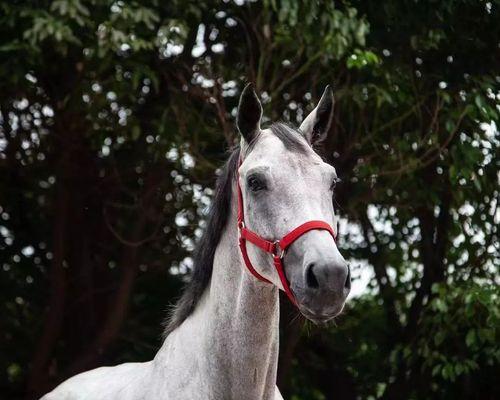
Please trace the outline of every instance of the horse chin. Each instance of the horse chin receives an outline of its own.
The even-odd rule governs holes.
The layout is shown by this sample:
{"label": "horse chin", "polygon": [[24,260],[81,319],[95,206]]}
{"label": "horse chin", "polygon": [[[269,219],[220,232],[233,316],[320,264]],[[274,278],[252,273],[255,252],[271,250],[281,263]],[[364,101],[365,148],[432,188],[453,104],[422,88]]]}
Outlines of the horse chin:
{"label": "horse chin", "polygon": [[328,310],[328,312],[316,312],[304,306],[299,305],[299,310],[304,317],[316,325],[325,325],[336,317],[342,312],[344,306],[344,302],[341,305]]}
{"label": "horse chin", "polygon": [[335,318],[335,316],[314,316],[310,314],[304,313],[301,314],[309,321],[318,326],[325,326]]}

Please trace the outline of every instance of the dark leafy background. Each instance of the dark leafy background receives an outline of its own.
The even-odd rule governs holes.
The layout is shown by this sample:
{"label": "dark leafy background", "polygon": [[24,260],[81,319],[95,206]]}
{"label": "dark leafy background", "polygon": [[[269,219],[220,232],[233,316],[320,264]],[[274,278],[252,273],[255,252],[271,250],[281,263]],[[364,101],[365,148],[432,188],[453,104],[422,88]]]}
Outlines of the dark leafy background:
{"label": "dark leafy background", "polygon": [[364,294],[351,300],[344,314],[328,329],[308,325],[283,301],[279,386],[289,399],[498,399],[499,342],[498,249],[498,173],[500,94],[500,2],[471,0],[316,1],[268,0],[264,1],[154,0],[128,1],[88,0],[0,1],[0,397],[7,399],[35,398],[72,374],[101,365],[151,358],[160,345],[161,321],[189,275],[190,253],[201,231],[216,172],[235,140],[234,117],[238,97],[245,82],[252,81],[262,96],[267,119],[299,123],[327,84],[334,84],[336,99],[334,122],[322,152],[343,179],[335,197],[343,220],[340,245],[359,276],[370,277]]}

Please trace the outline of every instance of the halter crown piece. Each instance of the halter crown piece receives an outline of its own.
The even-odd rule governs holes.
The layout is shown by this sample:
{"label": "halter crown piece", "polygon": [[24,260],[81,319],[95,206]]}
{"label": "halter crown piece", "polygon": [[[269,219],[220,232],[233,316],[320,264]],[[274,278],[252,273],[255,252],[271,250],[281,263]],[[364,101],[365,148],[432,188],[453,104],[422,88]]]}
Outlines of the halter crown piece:
{"label": "halter crown piece", "polygon": [[246,245],[247,240],[264,251],[271,254],[273,258],[273,262],[276,269],[285,292],[291,302],[296,306],[298,305],[285,275],[283,264],[283,258],[288,247],[301,236],[312,230],[325,230],[329,232],[335,241],[336,239],[336,234],[330,225],[323,221],[313,220],[303,223],[288,233],[281,240],[270,241],[261,237],[261,236],[245,227],[244,218],[244,208],[242,192],[238,178],[237,182],[238,196],[238,211],[237,220],[239,235],[239,246],[245,264],[250,273],[259,280],[271,284],[271,282],[256,271],[249,258]]}

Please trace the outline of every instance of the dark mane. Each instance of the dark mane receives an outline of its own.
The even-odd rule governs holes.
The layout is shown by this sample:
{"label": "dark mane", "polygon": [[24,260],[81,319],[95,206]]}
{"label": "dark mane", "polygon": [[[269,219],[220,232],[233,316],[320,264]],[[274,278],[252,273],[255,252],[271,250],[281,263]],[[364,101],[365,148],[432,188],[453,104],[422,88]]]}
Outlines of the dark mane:
{"label": "dark mane", "polygon": [[[192,313],[209,283],[212,275],[214,254],[223,232],[226,226],[229,215],[228,211],[231,207],[232,189],[238,167],[240,149],[236,148],[230,155],[217,180],[214,196],[207,220],[206,228],[193,254],[193,269],[190,281],[186,285],[181,296],[166,319],[165,328],[163,335],[165,337],[182,324],[185,319]],[[276,123],[270,126],[271,131],[282,141],[286,149],[293,152],[305,152],[308,145],[300,133],[294,128],[283,123]]]}
{"label": "dark mane", "polygon": [[238,166],[240,150],[237,147],[230,155],[217,180],[214,196],[207,220],[206,228],[193,254],[193,270],[190,281],[184,288],[183,293],[170,314],[167,318],[163,335],[165,337],[175,329],[192,313],[203,293],[210,281],[212,275],[214,254],[227,222],[231,205],[232,188]]}

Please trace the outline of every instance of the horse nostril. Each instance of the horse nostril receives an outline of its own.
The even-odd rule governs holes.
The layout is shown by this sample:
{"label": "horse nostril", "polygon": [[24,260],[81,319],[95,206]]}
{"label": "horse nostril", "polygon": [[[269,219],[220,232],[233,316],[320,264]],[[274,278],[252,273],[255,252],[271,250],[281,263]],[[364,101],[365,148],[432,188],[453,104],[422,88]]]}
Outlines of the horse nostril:
{"label": "horse nostril", "polygon": [[317,279],[314,273],[313,269],[315,265],[316,264],[312,263],[307,266],[306,273],[306,283],[308,287],[313,288],[318,288],[319,284]]}
{"label": "horse nostril", "polygon": [[351,273],[349,263],[347,266],[347,276],[344,284],[344,288],[350,290],[351,286]]}

